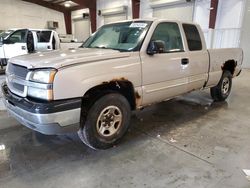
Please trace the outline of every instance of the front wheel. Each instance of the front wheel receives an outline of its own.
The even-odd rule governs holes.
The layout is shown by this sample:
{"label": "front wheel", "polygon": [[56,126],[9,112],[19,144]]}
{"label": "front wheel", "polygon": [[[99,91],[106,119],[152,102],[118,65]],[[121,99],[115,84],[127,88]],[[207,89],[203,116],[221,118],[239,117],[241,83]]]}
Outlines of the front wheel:
{"label": "front wheel", "polygon": [[217,86],[214,87],[210,89],[210,91],[211,95],[215,102],[216,101],[225,101],[229,95],[231,91],[232,83],[232,74],[228,71],[224,71],[220,80]]}
{"label": "front wheel", "polygon": [[97,100],[90,109],[87,116],[85,124],[82,127],[78,132],[79,137],[85,144],[94,149],[106,149],[111,147],[118,143],[126,132],[129,126],[130,122],[131,111],[129,103],[125,97],[117,93],[112,93],[104,96]]}

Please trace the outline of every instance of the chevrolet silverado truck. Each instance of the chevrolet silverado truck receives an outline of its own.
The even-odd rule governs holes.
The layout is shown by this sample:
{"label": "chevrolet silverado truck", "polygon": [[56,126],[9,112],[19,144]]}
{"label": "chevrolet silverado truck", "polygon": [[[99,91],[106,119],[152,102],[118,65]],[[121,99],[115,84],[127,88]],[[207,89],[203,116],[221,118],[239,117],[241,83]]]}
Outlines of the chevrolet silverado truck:
{"label": "chevrolet silverado truck", "polygon": [[21,55],[32,53],[40,51],[54,50],[59,49],[60,45],[60,41],[57,32],[56,32],[52,30],[44,29],[11,29],[0,33],[0,64],[2,68],[7,65],[8,59]]}
{"label": "chevrolet silverado truck", "polygon": [[73,49],[20,56],[9,60],[6,72],[6,83],[2,84],[3,100],[9,113],[25,126],[40,133],[52,135],[61,134],[68,132],[77,132],[82,141],[91,148],[100,149],[105,149],[113,146],[119,142],[128,129],[130,122],[131,111],[156,103],[196,90],[211,88],[211,95],[214,101],[225,101],[230,93],[232,85],[232,78],[238,76],[242,70],[243,53],[242,49],[217,49],[207,50],[205,42],[201,28],[196,24],[157,19],[143,20],[137,20],[125,21],[104,25],[95,33],[78,49]]}

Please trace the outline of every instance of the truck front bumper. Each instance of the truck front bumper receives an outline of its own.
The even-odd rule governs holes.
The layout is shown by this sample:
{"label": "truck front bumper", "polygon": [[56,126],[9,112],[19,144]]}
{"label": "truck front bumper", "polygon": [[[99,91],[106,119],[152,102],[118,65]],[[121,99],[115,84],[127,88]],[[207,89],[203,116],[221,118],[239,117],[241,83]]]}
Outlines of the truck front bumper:
{"label": "truck front bumper", "polygon": [[70,132],[76,132],[79,128],[80,123],[81,103],[81,98],[63,100],[47,102],[35,102],[28,99],[19,97],[10,92],[6,84],[2,84],[3,101],[9,114],[22,124],[31,129],[44,134],[49,135],[55,135],[62,134]]}

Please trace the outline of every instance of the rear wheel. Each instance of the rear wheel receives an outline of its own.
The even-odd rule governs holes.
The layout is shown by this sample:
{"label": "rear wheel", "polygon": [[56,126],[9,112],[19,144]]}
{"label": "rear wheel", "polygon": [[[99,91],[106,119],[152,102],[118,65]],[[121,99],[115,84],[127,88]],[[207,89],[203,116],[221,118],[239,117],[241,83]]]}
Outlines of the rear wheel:
{"label": "rear wheel", "polygon": [[27,37],[27,47],[28,53],[33,53],[35,49],[34,48],[34,39],[32,34],[29,30]]}
{"label": "rear wheel", "polygon": [[214,87],[210,89],[210,91],[212,98],[216,101],[225,101],[229,95],[231,91],[232,83],[232,76],[231,72],[227,71],[224,71],[220,80],[217,86]]}
{"label": "rear wheel", "polygon": [[111,93],[104,96],[97,100],[90,109],[87,116],[85,124],[81,126],[83,127],[78,132],[79,137],[85,144],[94,149],[106,149],[111,147],[118,143],[126,132],[129,126],[131,113],[130,105],[125,97],[119,94],[115,93]]}

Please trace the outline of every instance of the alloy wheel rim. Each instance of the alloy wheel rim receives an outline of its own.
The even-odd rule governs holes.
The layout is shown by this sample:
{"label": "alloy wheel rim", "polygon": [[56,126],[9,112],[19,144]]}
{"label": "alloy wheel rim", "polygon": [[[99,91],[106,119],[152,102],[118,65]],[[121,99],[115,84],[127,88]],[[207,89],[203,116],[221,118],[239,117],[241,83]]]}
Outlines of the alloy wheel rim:
{"label": "alloy wheel rim", "polygon": [[230,82],[228,78],[226,77],[225,77],[222,82],[222,89],[221,87],[222,91],[223,94],[228,94],[230,87]]}
{"label": "alloy wheel rim", "polygon": [[121,125],[122,121],[122,113],[120,109],[116,106],[108,106],[102,110],[97,120],[96,125],[97,130],[98,134],[104,137],[108,137],[112,136],[117,133]]}

